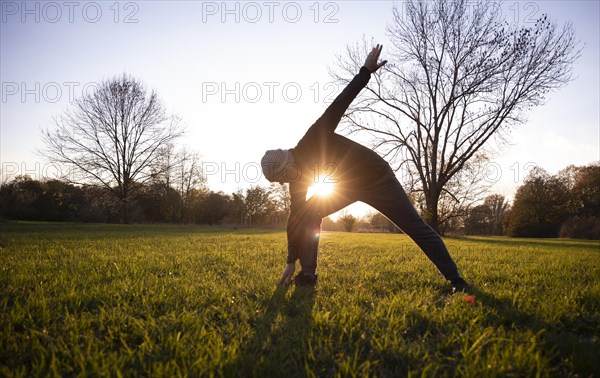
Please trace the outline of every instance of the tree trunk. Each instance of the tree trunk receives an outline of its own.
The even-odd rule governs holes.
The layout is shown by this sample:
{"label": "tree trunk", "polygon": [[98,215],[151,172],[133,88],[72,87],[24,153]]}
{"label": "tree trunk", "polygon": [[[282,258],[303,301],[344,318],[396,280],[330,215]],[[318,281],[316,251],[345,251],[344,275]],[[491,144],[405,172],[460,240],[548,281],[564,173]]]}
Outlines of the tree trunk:
{"label": "tree trunk", "polygon": [[439,219],[438,210],[439,194],[432,193],[427,195],[425,200],[426,204],[426,207],[422,217],[429,226],[436,232],[440,235]]}
{"label": "tree trunk", "polygon": [[121,220],[120,220],[122,224],[128,224],[130,223],[129,212],[129,204],[127,199],[122,199],[121,202]]}

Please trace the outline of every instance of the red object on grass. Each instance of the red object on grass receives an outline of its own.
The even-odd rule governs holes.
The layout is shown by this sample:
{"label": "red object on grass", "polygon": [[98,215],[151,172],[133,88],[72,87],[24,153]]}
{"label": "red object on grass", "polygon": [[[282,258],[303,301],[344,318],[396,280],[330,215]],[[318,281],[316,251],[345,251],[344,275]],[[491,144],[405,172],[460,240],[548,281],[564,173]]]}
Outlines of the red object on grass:
{"label": "red object on grass", "polygon": [[466,295],[465,297],[465,301],[470,304],[474,304],[476,300],[476,299],[475,295]]}

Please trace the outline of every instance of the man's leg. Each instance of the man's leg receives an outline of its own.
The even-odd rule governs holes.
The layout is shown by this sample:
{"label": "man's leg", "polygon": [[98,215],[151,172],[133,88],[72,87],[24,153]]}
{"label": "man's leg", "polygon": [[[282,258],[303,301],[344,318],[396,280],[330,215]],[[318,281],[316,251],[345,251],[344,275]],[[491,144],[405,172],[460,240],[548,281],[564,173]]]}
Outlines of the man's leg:
{"label": "man's leg", "polygon": [[321,229],[322,219],[342,209],[356,201],[357,196],[351,193],[343,192],[337,192],[326,196],[320,196],[316,195],[310,198],[307,202],[307,207],[306,216],[304,220],[304,242],[300,249],[300,261],[302,272],[310,273],[314,274],[316,272],[318,251]]}
{"label": "man's leg", "polygon": [[455,287],[459,283],[464,282],[460,276],[457,267],[440,236],[428,225],[424,221],[417,212],[400,184],[390,170],[390,175],[380,180],[373,186],[373,190],[365,194],[365,198],[361,198],[361,201],[365,202],[379,211],[394,223],[416,243],[433,263],[446,279],[450,281]]}

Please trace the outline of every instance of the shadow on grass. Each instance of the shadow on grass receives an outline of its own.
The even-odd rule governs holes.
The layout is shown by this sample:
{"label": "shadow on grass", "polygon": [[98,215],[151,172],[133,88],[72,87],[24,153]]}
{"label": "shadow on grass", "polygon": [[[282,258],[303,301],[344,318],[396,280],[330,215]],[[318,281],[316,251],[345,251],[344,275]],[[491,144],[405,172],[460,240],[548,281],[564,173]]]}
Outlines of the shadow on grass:
{"label": "shadow on grass", "polygon": [[291,288],[292,294],[287,296],[288,288],[279,285],[266,304],[266,308],[262,317],[253,323],[253,335],[240,349],[235,360],[223,369],[223,376],[282,377],[305,377],[305,364],[309,350],[308,344],[312,319],[312,311],[315,300],[315,288],[310,286]]}
{"label": "shadow on grass", "polygon": [[520,309],[508,298],[501,298],[476,288],[471,292],[477,297],[477,301],[484,303],[487,309],[485,322],[496,328],[528,330],[535,334],[543,355],[550,359],[552,366],[559,369],[555,373],[559,375],[576,373],[585,376],[595,376],[600,370],[600,361],[597,356],[600,334],[598,330],[600,325],[600,317],[597,316],[593,318],[576,316],[568,319],[557,319],[555,323],[550,323],[538,316]]}

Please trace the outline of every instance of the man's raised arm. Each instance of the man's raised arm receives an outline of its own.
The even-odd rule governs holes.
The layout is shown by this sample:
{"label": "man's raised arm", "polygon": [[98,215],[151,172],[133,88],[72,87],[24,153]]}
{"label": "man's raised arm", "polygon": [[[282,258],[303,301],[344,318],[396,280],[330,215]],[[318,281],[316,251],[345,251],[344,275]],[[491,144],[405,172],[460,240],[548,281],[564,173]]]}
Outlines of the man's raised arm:
{"label": "man's raised arm", "polygon": [[333,133],[350,104],[367,84],[370,78],[371,73],[375,72],[387,62],[385,60],[380,63],[377,62],[383,46],[378,44],[369,54],[359,72],[329,106],[320,118],[316,122],[314,126],[318,128],[324,128],[325,131]]}

